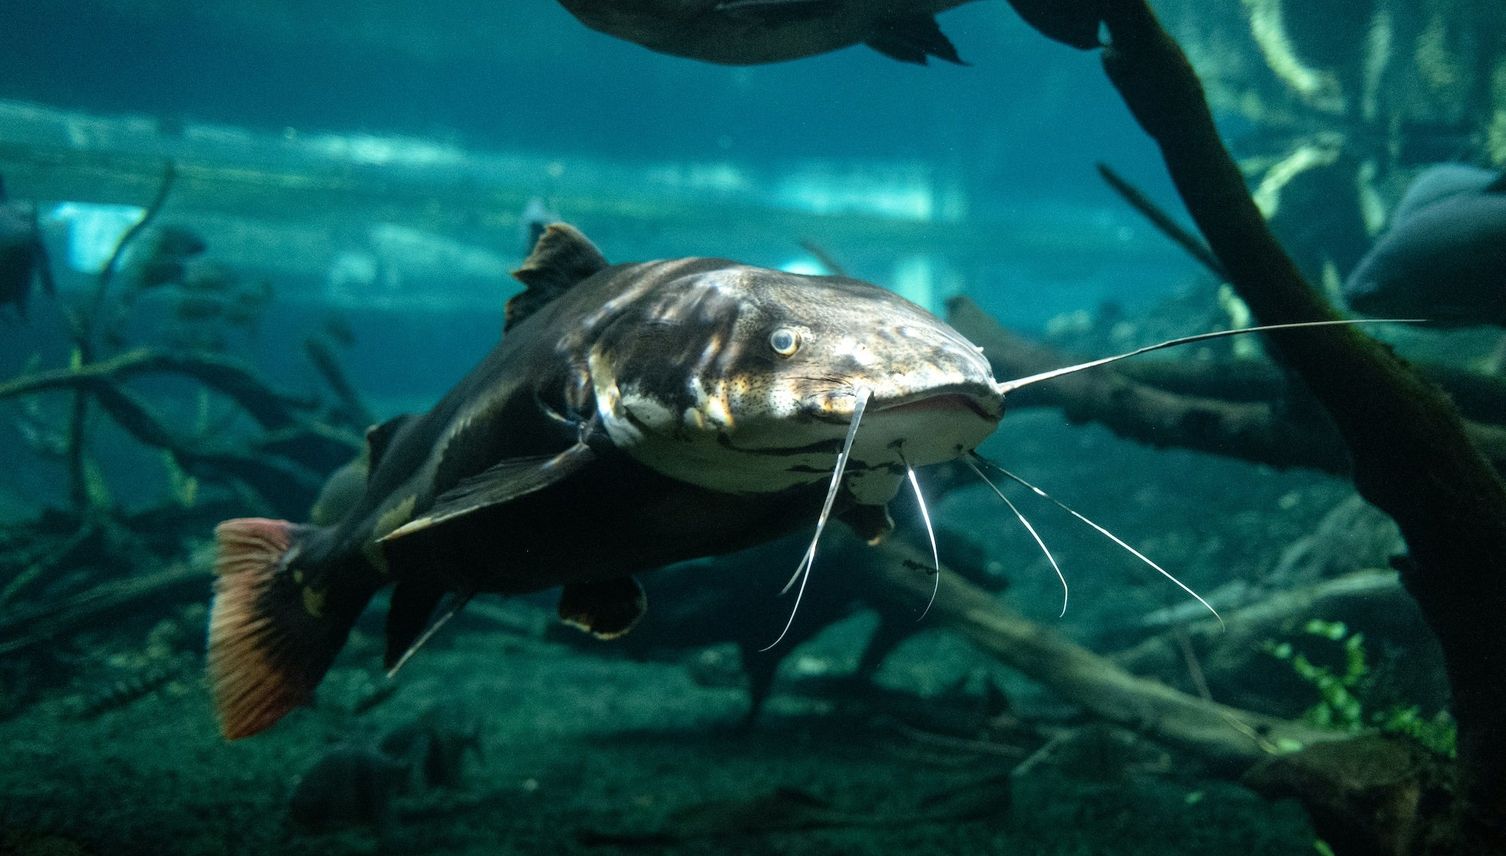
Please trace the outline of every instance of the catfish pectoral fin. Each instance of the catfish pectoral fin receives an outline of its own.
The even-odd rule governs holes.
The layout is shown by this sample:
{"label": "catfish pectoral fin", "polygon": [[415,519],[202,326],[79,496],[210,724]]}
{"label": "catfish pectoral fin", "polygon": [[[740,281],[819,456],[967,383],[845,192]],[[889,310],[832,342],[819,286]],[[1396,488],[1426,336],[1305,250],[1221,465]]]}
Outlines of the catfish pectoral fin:
{"label": "catfish pectoral fin", "polygon": [[554,456],[537,456],[505,460],[478,474],[462,481],[452,489],[440,495],[425,515],[415,519],[380,539],[384,543],[398,540],[454,519],[505,503],[555,484],[579,472],[595,458],[595,453],[582,441]]}
{"label": "catfish pectoral fin", "polygon": [[607,580],[567,584],[563,588],[558,606],[558,614],[563,622],[603,639],[610,639],[623,635],[633,628],[646,612],[646,597],[641,587],[633,577],[626,576]]}

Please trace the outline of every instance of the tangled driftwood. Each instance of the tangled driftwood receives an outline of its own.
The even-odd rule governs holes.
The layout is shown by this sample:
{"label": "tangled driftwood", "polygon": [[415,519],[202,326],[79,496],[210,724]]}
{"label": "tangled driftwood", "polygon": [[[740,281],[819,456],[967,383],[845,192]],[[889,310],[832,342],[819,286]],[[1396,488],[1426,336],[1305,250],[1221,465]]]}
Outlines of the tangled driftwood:
{"label": "tangled driftwood", "polygon": [[[1410,846],[1446,852],[1506,852],[1506,682],[1500,679],[1500,663],[1506,663],[1506,639],[1499,631],[1500,616],[1506,613],[1506,576],[1498,572],[1506,555],[1506,486],[1477,447],[1447,396],[1384,348],[1353,328],[1316,328],[1271,338],[1285,365],[1302,378],[1331,419],[1350,457],[1355,484],[1361,494],[1396,520],[1408,544],[1412,560],[1402,578],[1444,648],[1459,727],[1458,797],[1444,805],[1418,803],[1414,811],[1447,827],[1448,835],[1422,835]],[[1306,281],[1272,235],[1216,129],[1199,80],[1178,45],[1167,35],[1144,0],[1065,0],[1059,12],[1105,28],[1110,41],[1102,56],[1106,72],[1141,126],[1158,145],[1181,198],[1239,295],[1262,323],[1328,320],[1336,314]]]}
{"label": "tangled driftwood", "polygon": [[[1059,408],[1071,422],[1096,422],[1129,439],[1154,446],[1187,448],[1282,468],[1305,467],[1346,476],[1351,468],[1346,445],[1331,420],[1312,404],[1311,394],[1284,381],[1282,375],[1259,363],[1255,367],[1209,362],[1182,369],[1110,366],[1060,378],[1019,391],[1008,402],[1012,408],[1042,406]],[[1005,329],[964,296],[950,302],[949,322],[983,348],[998,377],[1021,377],[1079,361]],[[1435,375],[1449,384],[1457,399],[1483,415],[1497,402],[1500,387],[1494,380],[1439,368]],[[1506,471],[1506,424],[1466,420],[1463,427],[1478,448],[1498,470]],[[1506,420],[1505,408],[1495,413],[1496,420]]]}

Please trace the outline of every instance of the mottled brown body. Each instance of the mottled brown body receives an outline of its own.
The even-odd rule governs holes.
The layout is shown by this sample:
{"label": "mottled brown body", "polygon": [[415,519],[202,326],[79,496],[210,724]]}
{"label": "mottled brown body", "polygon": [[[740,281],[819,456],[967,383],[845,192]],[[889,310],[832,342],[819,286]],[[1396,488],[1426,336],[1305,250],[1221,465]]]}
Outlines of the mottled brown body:
{"label": "mottled brown body", "polygon": [[264,728],[311,692],[371,594],[393,582],[386,663],[395,667],[417,644],[446,592],[455,608],[477,592],[517,593],[564,585],[559,612],[568,621],[601,636],[620,635],[637,623],[645,604],[632,574],[685,559],[732,552],[814,522],[860,388],[872,399],[835,510],[881,509],[899,487],[903,462],[922,466],[963,455],[992,431],[1002,410],[1002,399],[978,349],[926,311],[874,286],[849,279],[802,277],[711,258],[610,266],[578,231],[552,226],[518,275],[530,287],[510,307],[505,338],[428,413],[391,420],[368,433],[370,472],[361,500],[333,527],[300,527],[280,521],[242,520],[221,524],[220,583],[211,624],[211,671],[226,733],[233,737]]}

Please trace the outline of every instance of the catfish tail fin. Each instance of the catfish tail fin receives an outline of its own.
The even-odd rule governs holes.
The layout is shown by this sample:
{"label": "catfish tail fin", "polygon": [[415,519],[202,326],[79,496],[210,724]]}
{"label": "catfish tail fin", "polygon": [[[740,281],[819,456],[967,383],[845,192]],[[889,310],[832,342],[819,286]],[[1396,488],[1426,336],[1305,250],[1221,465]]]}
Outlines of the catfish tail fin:
{"label": "catfish tail fin", "polygon": [[218,550],[215,571],[217,577],[209,630],[208,667],[211,689],[222,733],[228,740],[252,735],[276,723],[286,712],[308,701],[344,643],[355,620],[377,587],[374,582],[342,565],[303,567],[302,546],[316,529],[279,520],[248,518],[225,521],[216,528]]}

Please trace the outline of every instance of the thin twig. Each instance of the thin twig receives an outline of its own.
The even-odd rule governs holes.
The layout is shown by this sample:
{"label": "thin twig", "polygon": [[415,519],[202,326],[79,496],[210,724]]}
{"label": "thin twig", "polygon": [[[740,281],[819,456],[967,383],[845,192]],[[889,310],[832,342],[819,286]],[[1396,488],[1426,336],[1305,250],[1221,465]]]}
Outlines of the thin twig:
{"label": "thin twig", "polygon": [[822,246],[813,240],[809,239],[803,239],[798,243],[801,247],[817,259],[820,264],[833,276],[848,276],[844,266],[830,253]]}
{"label": "thin twig", "polygon": [[[94,337],[107,292],[125,250],[155,217],[165,203],[177,172],[170,160],[164,168],[163,178],[157,193],[140,220],[123,234],[100,272],[86,310],[71,315],[71,325],[76,347],[75,369],[95,360]],[[67,456],[70,480],[70,501],[79,512],[87,512],[92,501],[88,487],[85,446],[88,411],[88,396],[85,390],[74,393],[69,422]]]}
{"label": "thin twig", "polygon": [[1221,281],[1227,281],[1228,277],[1222,264],[1203,241],[1189,230],[1183,227],[1167,212],[1136,187],[1106,164],[1100,162],[1095,165],[1101,176],[1116,193],[1160,231],[1202,265]]}

